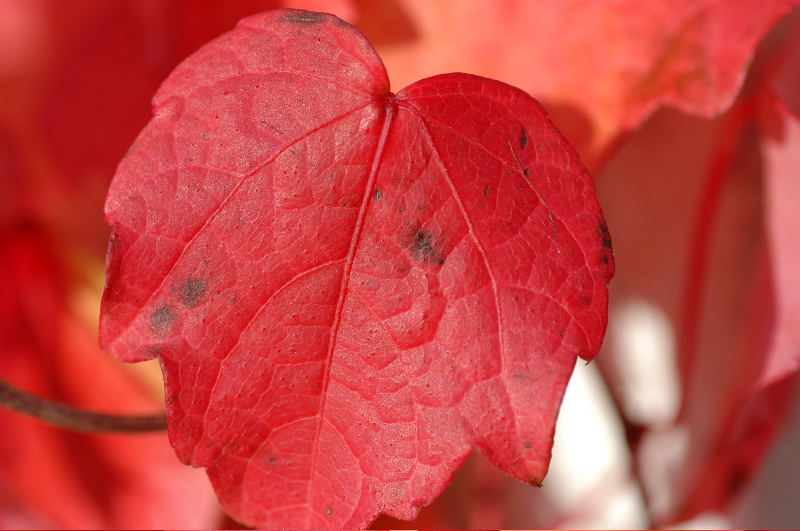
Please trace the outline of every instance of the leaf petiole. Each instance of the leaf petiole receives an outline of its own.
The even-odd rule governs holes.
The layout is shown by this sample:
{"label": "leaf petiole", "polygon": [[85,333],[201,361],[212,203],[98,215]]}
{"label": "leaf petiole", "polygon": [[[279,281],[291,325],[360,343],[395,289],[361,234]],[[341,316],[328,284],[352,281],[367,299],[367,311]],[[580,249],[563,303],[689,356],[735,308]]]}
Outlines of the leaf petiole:
{"label": "leaf petiole", "polygon": [[138,416],[103,414],[78,409],[30,394],[15,387],[4,381],[0,381],[0,406],[30,416],[35,417],[45,422],[65,428],[77,431],[92,432],[120,432],[133,433],[159,431],[167,429],[166,418],[165,414]]}

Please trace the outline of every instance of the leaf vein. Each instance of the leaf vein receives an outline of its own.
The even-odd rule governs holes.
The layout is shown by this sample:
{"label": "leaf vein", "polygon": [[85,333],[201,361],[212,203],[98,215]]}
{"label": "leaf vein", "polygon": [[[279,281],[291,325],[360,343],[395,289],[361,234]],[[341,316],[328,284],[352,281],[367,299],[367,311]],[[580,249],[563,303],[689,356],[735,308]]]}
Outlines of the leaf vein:
{"label": "leaf vein", "polygon": [[[370,171],[346,258],[334,319],[332,323],[320,396],[320,402],[318,410],[316,431],[313,438],[312,457],[307,497],[309,501],[312,497],[319,442],[327,399],[327,392],[330,381],[330,373],[345,300],[355,255],[359,244],[367,211],[371,202],[380,160],[393,118],[394,109],[391,105],[387,105],[380,134],[374,154]],[[311,527],[310,514],[309,519],[304,527]]]}
{"label": "leaf vein", "polygon": [[109,348],[127,331],[142,311],[152,300],[156,295],[162,291],[168,279],[195,240],[202,234],[209,225],[232,199],[245,182],[271,164],[282,154],[313,134],[333,124],[346,118],[367,107],[372,102],[368,102],[339,115],[296,138],[277,151],[273,156],[249,173],[241,177],[239,181],[223,198],[220,202],[187,240],[181,251],[166,271],[160,284],[154,289],[149,297],[141,306],[139,310],[133,314],[129,322],[121,328],[116,337],[108,343]]}

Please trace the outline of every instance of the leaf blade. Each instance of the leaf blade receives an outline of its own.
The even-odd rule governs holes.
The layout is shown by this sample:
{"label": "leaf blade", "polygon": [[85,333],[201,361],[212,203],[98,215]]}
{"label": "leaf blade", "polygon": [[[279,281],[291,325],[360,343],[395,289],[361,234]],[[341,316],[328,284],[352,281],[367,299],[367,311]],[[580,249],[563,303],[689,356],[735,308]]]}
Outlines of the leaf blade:
{"label": "leaf blade", "polygon": [[[110,248],[101,340],[110,353],[127,360],[159,356],[165,375],[171,441],[182,460],[206,468],[223,505],[234,517],[259,526],[363,527],[381,512],[408,519],[438,494],[474,446],[515,477],[539,484],[546,472],[558,406],[577,354],[591,360],[599,347],[605,326],[606,284],[613,273],[613,260],[591,179],[576,156],[531,97],[502,83],[457,73],[424,80],[392,96],[379,60],[357,31],[330,16],[293,11],[278,11],[244,20],[236,30],[209,44],[175,71],[155,97],[154,118],[121,165],[108,196],[107,217],[117,235]],[[242,71],[285,71],[280,62],[297,49],[314,57],[300,60],[304,68],[340,72],[345,83],[309,76],[262,76],[257,83]],[[453,143],[450,129],[468,125],[492,138]],[[266,58],[255,41],[274,34]],[[243,46],[245,59],[231,59]],[[324,51],[313,43],[328,38]],[[258,129],[261,116],[272,126]]]}

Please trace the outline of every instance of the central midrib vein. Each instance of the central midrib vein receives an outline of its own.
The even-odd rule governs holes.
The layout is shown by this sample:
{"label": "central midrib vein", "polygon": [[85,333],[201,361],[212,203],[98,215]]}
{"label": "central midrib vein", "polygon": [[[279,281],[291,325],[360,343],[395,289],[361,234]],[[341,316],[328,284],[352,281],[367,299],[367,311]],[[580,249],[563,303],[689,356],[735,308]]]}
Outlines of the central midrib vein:
{"label": "central midrib vein", "polygon": [[357,250],[370,201],[372,197],[381,157],[395,112],[395,104],[387,99],[380,134],[373,157],[367,182],[345,261],[341,284],[334,316],[332,323],[320,396],[320,401],[317,417],[317,425],[313,439],[312,454],[307,500],[309,511],[305,528],[311,528],[311,516],[313,509],[312,500],[314,479],[317,462],[318,449],[326,404],[332,363],[342,316],[342,312],[347,292],[355,254]]}

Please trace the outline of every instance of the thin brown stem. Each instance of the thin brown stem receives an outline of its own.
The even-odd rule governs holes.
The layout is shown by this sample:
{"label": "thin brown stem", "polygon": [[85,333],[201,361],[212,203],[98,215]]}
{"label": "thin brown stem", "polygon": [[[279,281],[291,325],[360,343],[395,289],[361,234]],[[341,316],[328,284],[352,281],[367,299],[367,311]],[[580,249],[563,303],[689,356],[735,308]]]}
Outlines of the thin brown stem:
{"label": "thin brown stem", "polygon": [[114,432],[135,433],[166,430],[166,416],[162,414],[137,416],[103,414],[77,409],[27,393],[5,382],[0,381],[0,406],[4,407],[23,414],[35,417],[48,423],[72,430],[88,432]]}

